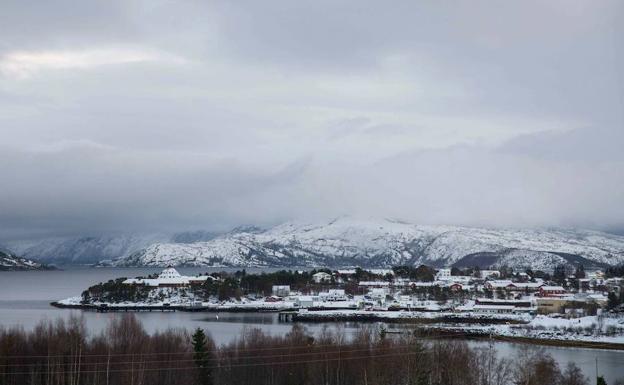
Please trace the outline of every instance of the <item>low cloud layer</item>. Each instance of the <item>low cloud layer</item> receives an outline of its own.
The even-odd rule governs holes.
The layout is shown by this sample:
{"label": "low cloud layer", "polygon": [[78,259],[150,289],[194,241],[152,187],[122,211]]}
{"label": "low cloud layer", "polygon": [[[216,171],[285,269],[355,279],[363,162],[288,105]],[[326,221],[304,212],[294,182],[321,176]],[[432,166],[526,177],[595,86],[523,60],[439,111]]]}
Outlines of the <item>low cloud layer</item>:
{"label": "low cloud layer", "polygon": [[396,217],[417,222],[498,226],[573,226],[609,229],[624,228],[624,130],[623,31],[615,16],[622,13],[622,2],[524,2],[516,4],[460,3],[453,5],[397,3],[390,7],[359,2],[270,3],[194,2],[176,3],[116,2],[65,4],[59,0],[34,8],[17,1],[0,5],[0,181],[0,238],[198,229],[223,229],[243,223],[270,224],[294,218],[321,218],[343,215]]}

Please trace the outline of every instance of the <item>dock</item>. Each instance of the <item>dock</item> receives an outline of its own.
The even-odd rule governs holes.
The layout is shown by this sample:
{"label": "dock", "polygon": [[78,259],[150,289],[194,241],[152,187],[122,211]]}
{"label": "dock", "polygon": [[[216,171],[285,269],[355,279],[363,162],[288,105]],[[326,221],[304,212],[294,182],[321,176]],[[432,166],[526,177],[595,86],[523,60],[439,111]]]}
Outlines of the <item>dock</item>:
{"label": "dock", "polygon": [[298,313],[298,311],[289,310],[287,311],[280,311],[278,314],[278,321],[281,322],[293,322]]}

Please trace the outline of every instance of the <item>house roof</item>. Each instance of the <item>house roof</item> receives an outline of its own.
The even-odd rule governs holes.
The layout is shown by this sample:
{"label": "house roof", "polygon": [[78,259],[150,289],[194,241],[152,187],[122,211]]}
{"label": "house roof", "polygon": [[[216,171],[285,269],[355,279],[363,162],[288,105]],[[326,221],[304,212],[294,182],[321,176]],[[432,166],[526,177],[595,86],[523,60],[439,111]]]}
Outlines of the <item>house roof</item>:
{"label": "house roof", "polygon": [[565,291],[565,289],[561,286],[543,286],[540,288],[544,291]]}
{"label": "house roof", "polygon": [[509,286],[513,284],[514,283],[510,280],[490,280],[492,281],[487,281],[486,283],[495,288],[504,288]]}

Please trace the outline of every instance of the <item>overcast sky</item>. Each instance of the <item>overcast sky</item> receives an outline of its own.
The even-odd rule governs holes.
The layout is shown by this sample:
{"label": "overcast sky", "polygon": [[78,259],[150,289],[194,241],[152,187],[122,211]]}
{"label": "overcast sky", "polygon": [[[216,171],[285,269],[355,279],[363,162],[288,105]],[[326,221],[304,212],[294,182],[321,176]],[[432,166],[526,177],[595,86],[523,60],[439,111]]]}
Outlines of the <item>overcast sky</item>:
{"label": "overcast sky", "polygon": [[0,11],[0,238],[52,235],[76,235],[126,231],[166,231],[190,229],[224,229],[241,223],[267,225],[290,219],[312,219],[343,215],[395,217],[419,223],[503,226],[573,226],[603,229],[624,228],[624,1],[425,1],[421,2],[313,1],[44,1],[3,0]]}

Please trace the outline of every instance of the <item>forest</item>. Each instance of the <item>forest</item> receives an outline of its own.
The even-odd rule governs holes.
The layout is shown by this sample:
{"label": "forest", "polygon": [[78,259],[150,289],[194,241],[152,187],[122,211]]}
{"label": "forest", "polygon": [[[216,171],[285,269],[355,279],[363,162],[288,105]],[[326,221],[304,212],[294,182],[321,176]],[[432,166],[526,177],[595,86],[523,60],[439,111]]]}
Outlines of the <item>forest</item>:
{"label": "forest", "polygon": [[82,384],[155,385],[195,385],[240,384],[269,385],[304,384],[349,385],[353,384],[466,385],[582,385],[590,382],[572,362],[561,368],[554,359],[537,348],[524,348],[514,357],[499,357],[493,348],[470,348],[464,340],[438,337],[433,335],[392,334],[374,326],[364,326],[354,335],[346,335],[339,329],[326,329],[313,336],[296,323],[288,334],[278,336],[267,335],[258,329],[244,329],[238,339],[218,347],[210,337],[210,332],[199,329],[193,332],[182,329],[172,329],[152,334],[146,332],[139,321],[131,313],[111,319],[106,329],[99,334],[90,336],[81,318],[42,322],[30,332],[20,328],[0,329],[0,385],[78,385]]}

